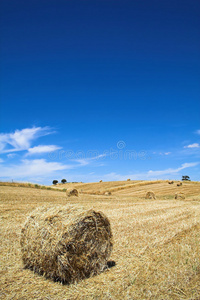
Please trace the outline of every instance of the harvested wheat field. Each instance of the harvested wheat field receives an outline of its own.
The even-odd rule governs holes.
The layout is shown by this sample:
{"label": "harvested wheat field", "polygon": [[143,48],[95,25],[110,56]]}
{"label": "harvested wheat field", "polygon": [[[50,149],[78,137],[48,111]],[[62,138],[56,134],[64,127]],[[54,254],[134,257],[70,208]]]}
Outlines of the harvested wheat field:
{"label": "harvested wheat field", "polygon": [[[0,185],[1,235],[0,254],[1,275],[0,280],[0,299],[18,299],[22,300],[33,299],[42,300],[53,299],[57,300],[80,299],[158,299],[200,299],[200,182],[183,182],[182,186],[177,187],[176,183],[169,186],[168,181],[137,182],[133,181],[125,181],[123,182],[107,182],[88,184],[80,183],[65,185],[66,188],[76,188],[79,192],[79,197],[67,197],[66,191],[40,189],[31,187],[6,186]],[[110,222],[113,238],[113,248],[109,260],[114,261],[107,266],[115,265],[111,268],[107,267],[98,274],[71,284],[63,284],[59,281],[55,281],[24,267],[20,242],[22,228],[27,220],[27,216],[33,213],[35,209],[48,206],[56,208],[61,206],[70,205],[77,207],[82,206],[86,211],[91,210],[104,213]],[[145,199],[145,195],[149,190],[155,193],[157,199]],[[184,193],[185,199],[173,199],[176,192]],[[109,197],[104,195],[107,191],[112,193]]]}

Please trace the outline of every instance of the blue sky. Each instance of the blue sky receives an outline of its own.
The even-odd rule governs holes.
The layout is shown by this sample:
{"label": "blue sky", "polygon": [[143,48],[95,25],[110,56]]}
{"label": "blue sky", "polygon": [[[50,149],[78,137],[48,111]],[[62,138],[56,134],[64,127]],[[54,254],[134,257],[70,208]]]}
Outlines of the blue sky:
{"label": "blue sky", "polygon": [[200,180],[200,39],[200,2],[196,0],[141,1],[103,0],[99,1],[53,0],[31,0],[27,1],[15,0],[1,0],[1,58],[0,148],[1,152],[0,165],[0,180],[30,181],[45,184],[51,184],[52,180],[65,178],[69,181],[85,181],[136,179],[181,179],[181,175],[189,175],[192,180]]}

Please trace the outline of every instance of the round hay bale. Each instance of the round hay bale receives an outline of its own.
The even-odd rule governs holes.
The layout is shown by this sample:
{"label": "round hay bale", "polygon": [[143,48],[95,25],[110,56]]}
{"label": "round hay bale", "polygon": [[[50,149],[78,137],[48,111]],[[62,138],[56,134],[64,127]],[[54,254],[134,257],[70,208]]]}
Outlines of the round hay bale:
{"label": "round hay bale", "polygon": [[109,196],[112,194],[109,190],[108,192],[105,192],[104,195]]}
{"label": "round hay bale", "polygon": [[168,184],[173,184],[175,182],[173,181],[168,181]]}
{"label": "round hay bale", "polygon": [[74,196],[78,197],[78,190],[76,189],[68,189],[66,192],[68,197]]}
{"label": "round hay bale", "polygon": [[177,186],[182,186],[182,182],[178,182],[180,183],[177,183]]}
{"label": "round hay bale", "polygon": [[185,199],[185,194],[181,192],[177,192],[176,194],[175,192],[175,199],[178,199],[176,200],[181,199],[181,200]]}
{"label": "round hay bale", "polygon": [[146,197],[144,198],[149,199],[156,199],[156,197],[153,191],[150,191],[146,193]]}
{"label": "round hay bale", "polygon": [[130,181],[130,179],[127,179],[127,181]]}
{"label": "round hay bale", "polygon": [[101,183],[102,183],[102,180],[98,181]]}
{"label": "round hay bale", "polygon": [[56,281],[69,284],[91,276],[96,275],[103,271],[106,265],[111,253],[113,245],[112,240],[112,234],[109,219],[101,212],[96,212],[93,210],[86,210],[78,206],[68,205],[62,206],[57,205],[48,207],[39,207],[30,214],[21,232],[21,242],[22,258],[25,268],[31,269],[39,274]]}

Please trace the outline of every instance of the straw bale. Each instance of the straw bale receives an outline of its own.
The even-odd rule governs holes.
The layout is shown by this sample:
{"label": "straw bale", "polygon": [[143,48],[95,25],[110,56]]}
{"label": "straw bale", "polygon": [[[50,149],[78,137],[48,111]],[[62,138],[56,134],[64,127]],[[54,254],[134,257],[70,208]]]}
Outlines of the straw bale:
{"label": "straw bale", "polygon": [[173,184],[175,182],[173,181],[168,181],[168,184]]}
{"label": "straw bale", "polygon": [[156,197],[153,191],[150,191],[146,193],[146,199],[156,199]]}
{"label": "straw bale", "polygon": [[66,192],[68,197],[74,196],[78,197],[78,190],[76,189],[68,189]]}
{"label": "straw bale", "polygon": [[96,212],[93,210],[87,210],[76,205],[55,205],[57,206],[40,207],[35,210],[29,215],[21,233],[21,242],[22,258],[25,268],[31,269],[39,274],[51,279],[67,284],[77,282],[82,279],[96,275],[103,271],[106,266],[112,250],[113,245],[112,240],[112,234],[109,219],[101,212]]}
{"label": "straw bale", "polygon": [[182,182],[178,182],[180,183],[177,183],[177,186],[182,186]]}
{"label": "straw bale", "polygon": [[177,192],[176,194],[175,192],[175,199],[178,199],[176,200],[181,199],[185,199],[185,194],[181,192]]}
{"label": "straw bale", "polygon": [[98,181],[101,183],[102,183],[102,180]]}
{"label": "straw bale", "polygon": [[104,193],[104,195],[109,196],[112,194],[110,191],[108,191]]}
{"label": "straw bale", "polygon": [[130,179],[127,179],[127,181],[130,181]]}

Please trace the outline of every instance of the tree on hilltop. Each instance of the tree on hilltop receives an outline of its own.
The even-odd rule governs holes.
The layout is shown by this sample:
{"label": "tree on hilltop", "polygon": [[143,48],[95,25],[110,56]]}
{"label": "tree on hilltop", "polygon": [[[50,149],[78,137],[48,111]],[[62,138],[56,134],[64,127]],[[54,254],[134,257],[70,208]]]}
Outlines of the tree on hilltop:
{"label": "tree on hilltop", "polygon": [[64,184],[68,181],[66,179],[62,179],[61,182],[62,183]]}
{"label": "tree on hilltop", "polygon": [[182,176],[182,181],[190,181],[190,177],[186,175],[187,176]]}
{"label": "tree on hilltop", "polygon": [[58,180],[53,180],[52,184],[53,183],[55,186],[58,182]]}

